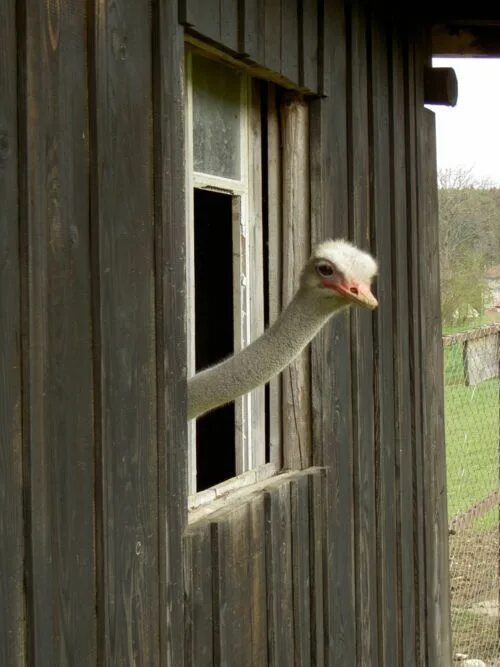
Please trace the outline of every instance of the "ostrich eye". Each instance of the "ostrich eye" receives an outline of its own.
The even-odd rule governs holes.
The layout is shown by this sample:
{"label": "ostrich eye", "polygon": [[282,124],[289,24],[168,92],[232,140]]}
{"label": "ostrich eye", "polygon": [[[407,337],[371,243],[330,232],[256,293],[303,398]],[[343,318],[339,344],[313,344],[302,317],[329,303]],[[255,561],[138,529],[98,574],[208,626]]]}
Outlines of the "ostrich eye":
{"label": "ostrich eye", "polygon": [[334,273],[334,271],[333,267],[329,264],[319,264],[316,268],[319,275],[323,277],[331,277]]}

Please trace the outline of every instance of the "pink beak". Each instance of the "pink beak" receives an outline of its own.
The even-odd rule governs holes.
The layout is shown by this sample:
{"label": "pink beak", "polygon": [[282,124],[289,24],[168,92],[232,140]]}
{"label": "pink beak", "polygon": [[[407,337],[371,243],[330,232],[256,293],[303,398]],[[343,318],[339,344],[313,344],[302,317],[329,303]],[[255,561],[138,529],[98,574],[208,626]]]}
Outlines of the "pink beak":
{"label": "pink beak", "polygon": [[341,294],[344,298],[360,306],[373,310],[378,306],[378,302],[368,285],[361,283],[341,284],[343,283],[330,286]]}

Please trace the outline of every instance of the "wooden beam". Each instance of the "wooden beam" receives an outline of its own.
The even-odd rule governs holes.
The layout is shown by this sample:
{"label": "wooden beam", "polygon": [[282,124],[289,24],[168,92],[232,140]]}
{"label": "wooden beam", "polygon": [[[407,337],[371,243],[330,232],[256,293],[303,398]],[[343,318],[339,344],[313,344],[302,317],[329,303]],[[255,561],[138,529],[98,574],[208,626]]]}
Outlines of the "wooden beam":
{"label": "wooden beam", "polygon": [[432,31],[432,52],[434,56],[500,56],[500,33],[498,25],[472,25],[448,23],[440,23],[433,26]]}
{"label": "wooden beam", "polygon": [[17,122],[18,108],[17,73],[18,52],[25,36],[16,21],[16,0],[8,0],[0,4],[0,85],[2,97],[0,108],[0,228],[0,263],[1,269],[0,292],[0,399],[0,505],[2,509],[0,552],[0,596],[2,600],[0,627],[0,665],[25,664],[25,640],[26,624],[22,621],[25,613],[23,580],[25,569],[23,510],[22,445],[21,328],[21,307],[19,237],[18,129]]}
{"label": "wooden beam", "polygon": [[424,103],[434,105],[455,106],[458,98],[458,84],[456,74],[452,67],[440,67],[434,68],[426,66],[424,69]]}
{"label": "wooden beam", "polygon": [[[297,288],[301,271],[309,255],[310,246],[309,177],[309,143],[308,106],[302,98],[294,94],[287,94],[284,98],[281,109],[282,124],[283,172],[283,305],[288,304]],[[283,373],[283,460],[285,469],[299,469],[309,467],[312,461],[311,414],[310,387],[310,353],[308,347]]]}

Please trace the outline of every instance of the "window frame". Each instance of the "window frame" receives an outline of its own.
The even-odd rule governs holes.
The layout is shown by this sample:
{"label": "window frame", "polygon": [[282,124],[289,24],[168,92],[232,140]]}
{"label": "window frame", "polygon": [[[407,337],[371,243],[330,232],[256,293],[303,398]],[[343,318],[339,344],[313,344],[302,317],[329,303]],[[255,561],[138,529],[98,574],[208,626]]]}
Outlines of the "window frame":
{"label": "window frame", "polygon": [[[240,82],[240,180],[194,171],[193,148],[193,94],[192,57],[193,53],[227,67],[227,63],[214,58],[209,54],[191,47],[186,49],[185,68],[186,134],[186,199],[187,291],[187,361],[189,378],[195,371],[194,256],[194,188],[210,190],[231,196],[233,201],[233,285],[238,286],[233,295],[233,311],[234,351],[239,351],[264,331],[264,312],[262,227],[261,122],[259,88],[246,72],[239,70]],[[216,497],[217,488],[240,484],[253,483],[257,471],[275,473],[277,466],[266,464],[265,411],[265,387],[260,387],[235,401],[235,460],[236,476],[204,491],[197,492],[196,441],[196,420],[191,420],[188,425],[188,490],[191,506],[198,506],[200,498]]]}

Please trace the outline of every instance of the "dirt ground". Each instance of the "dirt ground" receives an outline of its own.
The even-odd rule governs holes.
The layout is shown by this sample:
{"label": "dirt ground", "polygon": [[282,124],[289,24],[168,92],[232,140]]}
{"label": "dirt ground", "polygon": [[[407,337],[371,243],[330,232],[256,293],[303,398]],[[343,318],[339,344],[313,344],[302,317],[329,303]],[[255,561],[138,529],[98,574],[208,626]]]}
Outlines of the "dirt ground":
{"label": "dirt ground", "polygon": [[483,531],[469,527],[458,531],[449,537],[450,561],[450,577],[454,655],[462,654],[468,657],[483,660],[490,667],[500,667],[500,624],[499,607],[500,585],[500,535],[498,529]]}

